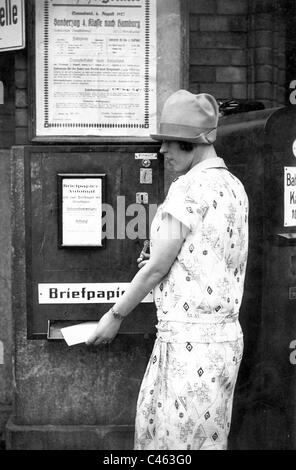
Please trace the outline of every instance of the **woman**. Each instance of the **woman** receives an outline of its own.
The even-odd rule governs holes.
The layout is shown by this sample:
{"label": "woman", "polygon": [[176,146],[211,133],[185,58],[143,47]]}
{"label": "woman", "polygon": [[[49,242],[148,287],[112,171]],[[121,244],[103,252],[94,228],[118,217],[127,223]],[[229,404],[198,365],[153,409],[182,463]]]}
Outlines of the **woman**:
{"label": "woman", "polygon": [[194,95],[184,90],[179,90],[166,100],[161,117],[159,133],[152,138],[162,141],[161,151],[178,176],[172,184],[164,203],[159,207],[151,227],[151,255],[144,260],[138,259],[140,269],[132,281],[128,290],[102,318],[87,344],[110,342],[116,335],[124,318],[145,296],[153,287],[158,320],[156,341],[142,383],[138,398],[135,434],[135,450],[161,449],[165,450],[226,449],[231,417],[234,388],[243,351],[243,337],[238,318],[243,291],[248,245],[248,200],[242,184],[228,171],[223,159],[218,157],[212,144],[215,140],[218,117],[218,107],[214,98],[207,94]]}

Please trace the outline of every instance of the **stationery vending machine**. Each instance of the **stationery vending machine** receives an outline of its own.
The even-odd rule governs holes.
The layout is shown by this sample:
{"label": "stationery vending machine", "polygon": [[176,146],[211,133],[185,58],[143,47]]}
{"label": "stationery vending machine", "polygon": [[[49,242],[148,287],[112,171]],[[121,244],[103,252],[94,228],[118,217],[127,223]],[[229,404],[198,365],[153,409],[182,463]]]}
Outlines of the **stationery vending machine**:
{"label": "stationery vending machine", "polygon": [[[25,174],[26,238],[28,339],[62,339],[60,328],[88,320],[97,321],[125,290],[138,268],[136,262],[145,241],[149,236],[149,228],[157,207],[163,197],[163,159],[158,153],[159,146],[87,146],[80,150],[75,147],[28,147],[24,149]],[[122,325],[122,332],[148,334],[153,332],[154,316],[153,299],[150,293],[136,310],[135,314]],[[22,149],[14,149],[17,156]]]}

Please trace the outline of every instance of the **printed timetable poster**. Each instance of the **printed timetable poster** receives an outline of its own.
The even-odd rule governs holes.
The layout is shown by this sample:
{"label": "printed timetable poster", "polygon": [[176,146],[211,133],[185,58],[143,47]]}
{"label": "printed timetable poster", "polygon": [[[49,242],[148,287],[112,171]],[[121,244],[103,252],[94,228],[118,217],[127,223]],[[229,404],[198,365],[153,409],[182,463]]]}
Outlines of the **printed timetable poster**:
{"label": "printed timetable poster", "polygon": [[107,136],[140,137],[147,137],[156,130],[156,0],[39,0],[35,2],[36,46],[36,136],[86,136],[103,137]]}

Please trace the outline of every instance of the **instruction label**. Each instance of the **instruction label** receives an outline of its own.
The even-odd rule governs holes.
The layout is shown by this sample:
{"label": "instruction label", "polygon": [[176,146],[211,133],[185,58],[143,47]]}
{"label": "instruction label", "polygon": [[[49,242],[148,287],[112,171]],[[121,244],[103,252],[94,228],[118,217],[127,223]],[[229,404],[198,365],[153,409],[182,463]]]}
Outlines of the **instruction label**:
{"label": "instruction label", "polygon": [[296,226],[296,167],[284,167],[284,226],[288,227],[291,226]]}
{"label": "instruction label", "polygon": [[[114,303],[122,296],[129,286],[129,283],[54,283],[56,284],[48,283],[40,283],[38,286],[38,300],[39,304],[86,304],[109,303]],[[147,303],[153,302],[153,294],[152,291],[141,301]]]}

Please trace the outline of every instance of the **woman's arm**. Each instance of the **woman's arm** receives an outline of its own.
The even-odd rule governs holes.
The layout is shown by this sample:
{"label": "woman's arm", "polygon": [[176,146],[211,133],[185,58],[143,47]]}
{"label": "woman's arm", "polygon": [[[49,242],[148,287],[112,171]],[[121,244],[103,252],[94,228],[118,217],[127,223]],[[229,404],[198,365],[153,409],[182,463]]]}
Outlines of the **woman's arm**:
{"label": "woman's arm", "polygon": [[[132,280],[128,289],[114,306],[114,310],[123,316],[127,316],[141,301],[161,280],[166,275],[178,254],[189,229],[175,218],[168,214],[166,214],[161,223],[158,233],[158,238],[153,241],[153,249],[149,259],[146,263],[137,273]],[[119,329],[121,322],[115,318],[109,310],[101,319],[96,329],[87,341],[87,344],[98,344],[102,342],[108,342],[115,337]]]}

